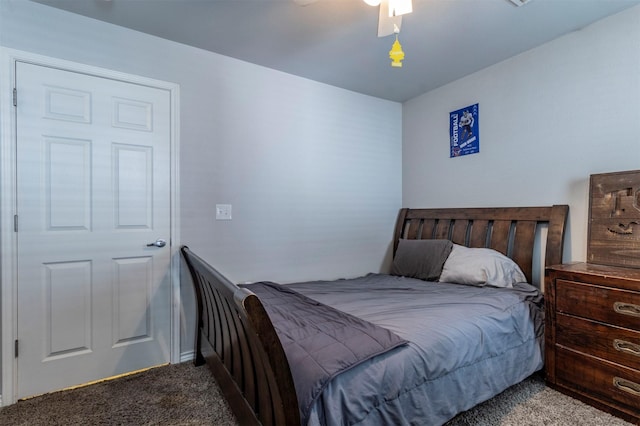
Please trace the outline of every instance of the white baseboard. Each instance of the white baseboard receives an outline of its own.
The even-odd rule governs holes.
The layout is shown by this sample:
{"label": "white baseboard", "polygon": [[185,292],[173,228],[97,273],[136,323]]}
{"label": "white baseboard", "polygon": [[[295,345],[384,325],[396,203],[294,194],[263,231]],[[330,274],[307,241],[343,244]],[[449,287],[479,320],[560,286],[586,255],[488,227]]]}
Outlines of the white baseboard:
{"label": "white baseboard", "polygon": [[186,352],[182,352],[180,355],[180,360],[181,364],[183,362],[193,361],[195,357],[195,351],[188,351]]}

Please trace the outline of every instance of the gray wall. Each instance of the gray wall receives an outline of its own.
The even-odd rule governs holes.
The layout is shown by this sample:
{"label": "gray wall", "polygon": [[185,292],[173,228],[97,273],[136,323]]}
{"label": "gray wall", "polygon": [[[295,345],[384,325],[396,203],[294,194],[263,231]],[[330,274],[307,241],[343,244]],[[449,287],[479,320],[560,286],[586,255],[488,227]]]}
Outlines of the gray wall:
{"label": "gray wall", "polygon": [[[438,207],[570,204],[569,238],[565,247],[565,260],[585,261],[586,257],[588,206],[588,182],[589,174],[640,169],[640,7],[635,7],[411,100],[403,105],[403,205]],[[457,158],[449,158],[449,112],[479,102],[480,153]]]}
{"label": "gray wall", "polygon": [[[401,104],[365,96],[83,17],[24,0],[0,0],[0,46],[172,82],[180,85],[180,217],[182,241],[210,262],[233,281],[242,282],[261,279],[288,282],[297,280],[348,277],[379,271],[387,264],[394,223],[401,201]],[[193,339],[193,294],[188,281],[183,289],[182,351],[191,351]],[[215,221],[215,204],[233,204],[233,221]]]}

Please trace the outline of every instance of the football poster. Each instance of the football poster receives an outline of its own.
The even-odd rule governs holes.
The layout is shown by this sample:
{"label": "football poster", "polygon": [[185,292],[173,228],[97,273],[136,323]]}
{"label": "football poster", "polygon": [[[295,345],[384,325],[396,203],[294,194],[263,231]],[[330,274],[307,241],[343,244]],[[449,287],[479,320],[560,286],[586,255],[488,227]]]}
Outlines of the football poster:
{"label": "football poster", "polygon": [[479,117],[478,115],[479,105],[477,103],[450,113],[450,158],[463,156],[465,155],[474,154],[479,152]]}

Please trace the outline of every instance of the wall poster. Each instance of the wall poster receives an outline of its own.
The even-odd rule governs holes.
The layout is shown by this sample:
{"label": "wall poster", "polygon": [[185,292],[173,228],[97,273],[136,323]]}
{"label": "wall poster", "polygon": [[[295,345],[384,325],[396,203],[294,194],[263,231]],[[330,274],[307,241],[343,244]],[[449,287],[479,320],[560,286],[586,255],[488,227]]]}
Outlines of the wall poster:
{"label": "wall poster", "polygon": [[471,154],[479,153],[479,105],[477,103],[450,113],[450,158]]}

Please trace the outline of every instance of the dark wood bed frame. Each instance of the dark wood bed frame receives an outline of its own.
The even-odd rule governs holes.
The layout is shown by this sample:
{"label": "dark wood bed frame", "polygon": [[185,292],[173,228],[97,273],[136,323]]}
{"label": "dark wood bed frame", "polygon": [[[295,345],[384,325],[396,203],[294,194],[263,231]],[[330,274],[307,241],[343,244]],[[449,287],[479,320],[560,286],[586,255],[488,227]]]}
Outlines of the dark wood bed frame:
{"label": "dark wood bed frame", "polygon": [[[288,362],[275,330],[260,301],[254,294],[232,283],[184,245],[182,252],[195,286],[197,301],[197,324],[195,365],[207,363],[240,424],[245,425],[300,425],[300,417],[297,398]],[[471,208],[425,209],[401,209],[396,222],[393,249],[395,253],[400,238],[419,239],[449,239],[458,244],[470,247],[488,247],[499,251],[513,259],[531,282],[536,230],[539,225],[547,226],[544,265],[561,264],[568,205],[555,205],[545,207]]]}

